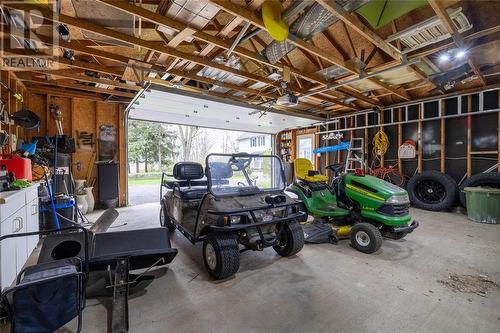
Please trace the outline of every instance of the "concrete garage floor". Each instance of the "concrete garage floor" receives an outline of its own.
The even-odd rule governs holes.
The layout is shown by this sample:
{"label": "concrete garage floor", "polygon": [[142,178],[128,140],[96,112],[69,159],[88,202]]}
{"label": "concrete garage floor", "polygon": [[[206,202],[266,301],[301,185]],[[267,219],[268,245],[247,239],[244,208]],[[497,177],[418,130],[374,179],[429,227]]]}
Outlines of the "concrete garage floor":
{"label": "concrete garage floor", "polygon": [[[156,279],[144,289],[132,295],[129,302],[130,332],[412,332],[500,332],[500,229],[500,225],[483,225],[468,221],[464,215],[457,213],[437,213],[414,209],[410,212],[421,226],[404,240],[386,240],[380,251],[369,256],[351,249],[347,240],[336,244],[307,245],[295,258],[280,258],[271,248],[258,253],[250,251],[242,254],[240,270],[235,277],[221,282],[210,279],[203,266],[201,243],[193,246],[178,232],[172,235],[172,245],[180,251],[169,267],[155,268]],[[120,215],[111,228],[115,230],[153,227],[158,225],[159,204],[153,203],[119,209]],[[107,332],[109,301],[88,300],[83,315],[83,332]],[[460,284],[461,291],[483,286],[475,293],[453,291],[439,281],[452,282],[449,277],[456,274],[460,277],[472,276],[479,281],[471,285]],[[58,332],[74,332],[75,321]],[[94,222],[101,212],[97,212],[88,216]],[[0,332],[8,332],[8,327],[0,327]],[[481,282],[481,278],[498,283]]]}
{"label": "concrete garage floor", "polygon": [[[422,224],[413,234],[400,241],[386,240],[378,253],[368,255],[353,250],[345,240],[336,245],[308,245],[294,258],[280,258],[271,248],[260,252],[246,252],[242,254],[240,270],[234,278],[221,282],[212,281],[204,270],[201,254],[201,243],[193,247],[178,231],[172,236],[172,243],[180,252],[169,267],[156,270],[158,277],[140,295],[133,295],[130,300],[130,332],[309,332],[472,332],[500,332],[500,288],[491,284],[487,294],[453,292],[437,280],[449,280],[450,274],[479,276],[500,283],[500,225],[483,225],[468,221],[464,215],[457,213],[437,213],[412,209],[411,214]],[[141,205],[120,209],[120,218],[114,223],[121,228],[144,228],[158,225],[159,204]],[[89,300],[84,313],[83,332],[105,332],[107,325],[106,308],[95,300]]]}

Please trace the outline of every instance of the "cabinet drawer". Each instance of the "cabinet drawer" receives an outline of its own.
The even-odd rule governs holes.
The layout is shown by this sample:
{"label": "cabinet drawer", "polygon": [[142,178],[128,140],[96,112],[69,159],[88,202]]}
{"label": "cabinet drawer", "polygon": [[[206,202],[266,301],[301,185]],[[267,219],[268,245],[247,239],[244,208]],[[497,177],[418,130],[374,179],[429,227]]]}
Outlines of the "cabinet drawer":
{"label": "cabinet drawer", "polygon": [[[1,264],[0,268],[1,274],[1,283],[3,288],[12,284],[17,274],[21,269],[26,261],[28,256],[27,245],[27,237],[18,237],[4,240],[0,245],[0,260]],[[2,235],[22,233],[27,232],[27,225],[25,208],[23,207],[15,212],[9,217],[1,222],[1,231]]]}
{"label": "cabinet drawer", "polygon": [[39,198],[38,197],[38,189],[39,185],[37,184],[35,184],[26,189],[26,204],[28,204],[35,199]]}
{"label": "cabinet drawer", "polygon": [[25,206],[26,204],[25,199],[25,193],[19,193],[18,195],[14,195],[10,197],[7,203],[3,204],[0,205],[0,215],[2,223],[4,221],[21,208]]}

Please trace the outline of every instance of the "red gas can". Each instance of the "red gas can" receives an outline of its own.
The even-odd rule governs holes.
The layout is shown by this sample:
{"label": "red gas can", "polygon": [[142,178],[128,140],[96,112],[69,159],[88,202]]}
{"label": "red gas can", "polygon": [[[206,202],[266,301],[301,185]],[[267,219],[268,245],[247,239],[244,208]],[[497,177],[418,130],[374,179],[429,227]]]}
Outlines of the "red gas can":
{"label": "red gas can", "polygon": [[14,154],[10,155],[0,155],[0,169],[5,167],[8,173],[13,172],[16,179],[24,179],[32,181],[32,176],[31,159],[24,158]]}

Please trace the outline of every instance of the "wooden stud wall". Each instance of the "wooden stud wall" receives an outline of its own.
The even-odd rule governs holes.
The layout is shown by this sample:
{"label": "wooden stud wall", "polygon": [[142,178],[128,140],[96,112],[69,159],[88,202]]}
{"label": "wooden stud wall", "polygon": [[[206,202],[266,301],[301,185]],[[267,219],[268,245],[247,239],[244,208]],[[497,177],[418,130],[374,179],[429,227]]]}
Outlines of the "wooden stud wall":
{"label": "wooden stud wall", "polygon": [[[18,111],[27,105],[29,97],[25,88],[23,84],[19,83],[14,74],[10,72],[6,71],[1,71],[0,77],[2,81],[10,87],[15,91],[23,95],[25,101],[20,102],[11,95],[13,94],[6,89],[0,86],[0,92],[1,98],[5,103],[5,109],[10,115]],[[10,145],[15,135],[18,140],[24,140],[27,132],[29,132],[15,125],[10,125],[0,124],[0,130],[6,131],[9,135],[9,144],[2,148],[2,153],[11,153]]]}
{"label": "wooden stud wall", "polygon": [[[39,131],[29,131],[28,140],[33,136],[54,136],[56,132],[55,121],[49,110],[51,104],[58,105],[63,115],[63,123],[64,133],[70,135],[75,139],[76,151],[72,157],[72,171],[74,179],[85,179],[89,166],[89,162],[94,154],[96,154],[96,161],[98,154],[98,145],[99,127],[102,125],[113,125],[117,130],[117,152],[116,157],[119,164],[120,180],[119,184],[120,202],[120,206],[126,205],[126,169],[125,134],[123,108],[120,104],[114,103],[109,103],[82,98],[48,95],[32,94],[30,97],[28,108],[37,114],[41,119],[41,125]],[[91,146],[82,145],[78,148],[77,136],[77,132],[86,132],[93,135],[94,144]],[[90,178],[93,179],[97,177],[97,168],[95,165]],[[99,196],[96,185],[93,190],[97,200]]]}

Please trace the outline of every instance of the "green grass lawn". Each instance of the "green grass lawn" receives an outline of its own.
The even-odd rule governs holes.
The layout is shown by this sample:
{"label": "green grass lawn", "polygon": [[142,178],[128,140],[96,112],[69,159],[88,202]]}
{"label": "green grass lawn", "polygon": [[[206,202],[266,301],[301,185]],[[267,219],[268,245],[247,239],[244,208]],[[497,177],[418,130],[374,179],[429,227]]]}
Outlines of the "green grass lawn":
{"label": "green grass lawn", "polygon": [[156,184],[159,186],[160,186],[161,178],[129,178],[128,181],[129,186],[139,185],[143,185]]}

